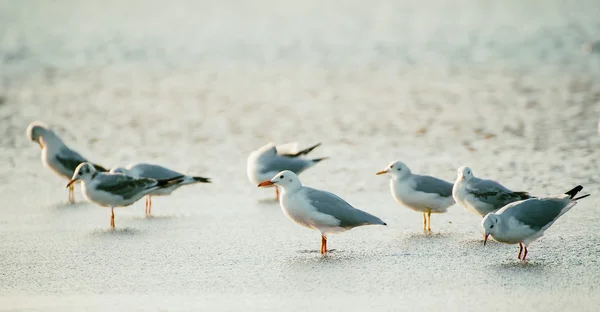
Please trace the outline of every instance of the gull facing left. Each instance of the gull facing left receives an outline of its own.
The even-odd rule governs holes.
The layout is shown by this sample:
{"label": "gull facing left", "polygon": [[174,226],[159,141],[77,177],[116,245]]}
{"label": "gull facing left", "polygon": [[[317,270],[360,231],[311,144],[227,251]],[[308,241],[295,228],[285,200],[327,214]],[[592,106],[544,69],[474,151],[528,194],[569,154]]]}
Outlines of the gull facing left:
{"label": "gull facing left", "polygon": [[452,195],[453,184],[443,180],[430,176],[413,174],[406,164],[400,161],[393,162],[384,170],[375,174],[379,175],[386,174],[391,174],[390,187],[392,195],[396,201],[410,209],[419,212],[423,213],[423,231],[431,231],[431,213],[445,213],[449,207],[455,203],[454,199]]}
{"label": "gull facing left", "polygon": [[[528,246],[533,242],[541,237],[544,233],[557,219],[576,205],[578,200],[582,199],[590,195],[588,194],[575,198],[573,197],[584,188],[580,185],[561,195],[551,197],[539,198],[533,198],[521,201],[511,203],[494,213],[490,213],[483,218],[482,222],[482,226],[484,230],[484,247],[490,234],[493,239],[499,242],[510,244],[519,244],[520,248],[518,259],[525,261],[528,251]],[[523,257],[521,256],[524,249]]]}
{"label": "gull facing left", "polygon": [[[41,159],[44,166],[50,169],[58,175],[66,179],[70,179],[73,175],[78,165],[88,161],[78,153],[67,146],[58,135],[51,130],[45,125],[39,122],[32,122],[28,127],[27,132],[27,136],[30,140],[39,144],[42,150],[41,155]],[[74,203],[74,185],[71,184],[68,188],[69,190],[68,198],[71,203]],[[104,172],[109,171],[100,165],[91,164],[97,171]]]}
{"label": "gull facing left", "polygon": [[183,176],[174,177],[169,179],[158,180],[147,178],[136,178],[122,174],[116,173],[106,173],[98,172],[91,164],[84,162],[77,167],[73,176],[67,185],[69,187],[78,180],[82,181],[82,192],[87,199],[101,206],[111,208],[111,227],[115,228],[114,217],[114,208],[129,206],[146,195],[160,188],[167,188],[182,181]]}
{"label": "gull facing left", "polygon": [[379,218],[361,210],[355,208],[344,200],[336,195],[328,192],[303,186],[297,175],[289,170],[285,170],[275,175],[272,179],[261,182],[258,186],[262,187],[275,185],[281,187],[282,191],[279,197],[281,207],[285,215],[293,221],[302,226],[320,231],[321,235],[321,248],[320,253],[324,255],[327,251],[327,235],[331,233],[340,233],[358,226],[369,225],[388,225]]}

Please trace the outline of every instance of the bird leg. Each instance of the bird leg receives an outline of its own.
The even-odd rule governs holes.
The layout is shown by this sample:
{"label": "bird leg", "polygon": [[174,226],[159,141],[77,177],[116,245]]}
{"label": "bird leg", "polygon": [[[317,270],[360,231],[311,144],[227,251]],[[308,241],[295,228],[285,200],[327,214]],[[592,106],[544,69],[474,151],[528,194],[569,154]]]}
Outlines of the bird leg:
{"label": "bird leg", "polygon": [[74,186],[72,183],[69,187],[68,192],[68,199],[70,203],[74,203]]}
{"label": "bird leg", "polygon": [[145,196],[145,214],[147,217],[148,213],[148,206],[149,202],[148,200],[148,196]]}
{"label": "bird leg", "polygon": [[524,261],[525,261],[528,251],[528,248],[526,247],[524,247],[524,252],[523,256],[521,260]]}
{"label": "bird leg", "polygon": [[152,200],[150,195],[148,196],[147,196],[149,204],[148,205],[147,215],[150,216],[151,214]]}
{"label": "bird leg", "polygon": [[423,231],[426,231],[427,224],[426,213],[423,213]]}
{"label": "bird leg", "polygon": [[111,228],[115,229],[113,228],[115,228],[114,215],[114,209],[115,208],[111,207]]}
{"label": "bird leg", "polygon": [[321,254],[325,254],[327,251],[327,240],[326,236],[322,235],[321,244],[321,248],[320,252]]}
{"label": "bird leg", "polygon": [[521,255],[523,250],[523,246],[521,242],[519,244],[520,250],[518,256],[519,261],[521,259]]}
{"label": "bird leg", "polygon": [[279,191],[277,186],[275,186],[276,199],[279,200]]}
{"label": "bird leg", "polygon": [[430,232],[431,232],[431,211],[430,209],[427,213],[427,223],[428,223],[427,227],[427,231]]}

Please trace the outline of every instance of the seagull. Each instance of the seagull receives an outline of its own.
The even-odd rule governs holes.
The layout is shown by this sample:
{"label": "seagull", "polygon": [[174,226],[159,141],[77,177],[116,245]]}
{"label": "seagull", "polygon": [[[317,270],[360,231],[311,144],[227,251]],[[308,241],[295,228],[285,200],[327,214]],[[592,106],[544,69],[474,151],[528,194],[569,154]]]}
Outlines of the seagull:
{"label": "seagull", "polygon": [[456,203],[452,194],[453,184],[443,180],[430,176],[413,174],[406,164],[400,161],[392,162],[385,170],[376,173],[378,175],[391,174],[390,187],[392,195],[397,202],[413,210],[423,214],[423,231],[431,231],[430,222],[431,213],[445,213],[449,207]]}
{"label": "seagull", "polygon": [[331,233],[340,233],[358,226],[369,225],[388,225],[379,218],[368,213],[355,208],[341,198],[334,194],[324,191],[303,186],[297,175],[293,171],[286,170],[278,173],[271,179],[261,182],[257,187],[262,187],[275,185],[282,188],[282,192],[279,198],[281,207],[285,215],[293,221],[302,226],[317,230],[321,232],[321,248],[320,253],[324,255],[327,251],[327,235]]}
{"label": "seagull", "polygon": [[82,192],[87,199],[101,206],[111,208],[111,227],[115,228],[114,217],[114,208],[129,206],[146,195],[160,188],[168,188],[175,184],[181,183],[184,177],[180,176],[162,180],[158,180],[147,178],[136,178],[122,174],[98,172],[92,164],[84,162],[77,167],[72,177],[67,185],[69,187],[78,180],[82,180]]}
{"label": "seagull", "polygon": [[[518,259],[525,261],[528,251],[528,246],[543,235],[546,230],[561,216],[577,204],[577,201],[589,196],[589,194],[575,198],[573,197],[584,188],[580,185],[561,195],[550,197],[528,199],[511,203],[494,213],[491,213],[485,216],[482,221],[482,226],[484,230],[484,247],[487,241],[487,237],[491,235],[493,239],[499,242],[510,244],[519,244],[520,248]],[[523,257],[521,256],[524,249]]]}
{"label": "seagull", "polygon": [[527,192],[516,192],[512,191],[495,181],[480,179],[474,176],[470,168],[464,166],[457,169],[457,178],[452,191],[452,194],[456,202],[463,206],[468,210],[482,217],[501,208],[510,203],[521,200],[532,198]]}
{"label": "seagull", "polygon": [[[39,144],[42,150],[41,159],[44,166],[50,169],[58,175],[66,179],[70,179],[73,175],[77,166],[83,162],[88,161],[78,153],[67,146],[61,139],[61,138],[41,122],[32,122],[28,127],[27,132],[27,136],[30,140]],[[70,185],[68,197],[70,203],[74,203],[74,185]],[[97,171],[104,172],[109,171],[100,165],[92,164]]]}
{"label": "seagull", "polygon": [[136,164],[131,164],[125,167],[115,167],[110,170],[111,173],[119,173],[131,176],[137,178],[149,178],[157,180],[174,178],[175,177],[184,177],[179,183],[174,183],[167,187],[157,189],[146,195],[146,214],[147,216],[151,215],[152,196],[162,196],[169,195],[181,186],[196,183],[211,183],[210,178],[208,178],[197,176],[189,176],[158,165],[143,163]]}
{"label": "seagull", "polygon": [[[292,143],[276,146],[271,142],[250,154],[247,161],[247,174],[250,182],[256,184],[269,179],[279,172],[284,170],[288,170],[299,174],[328,157],[321,158],[309,159],[300,157],[309,153],[321,144],[320,143],[299,151],[294,151],[290,150],[293,145]],[[276,198],[279,199],[279,190],[275,186]]]}

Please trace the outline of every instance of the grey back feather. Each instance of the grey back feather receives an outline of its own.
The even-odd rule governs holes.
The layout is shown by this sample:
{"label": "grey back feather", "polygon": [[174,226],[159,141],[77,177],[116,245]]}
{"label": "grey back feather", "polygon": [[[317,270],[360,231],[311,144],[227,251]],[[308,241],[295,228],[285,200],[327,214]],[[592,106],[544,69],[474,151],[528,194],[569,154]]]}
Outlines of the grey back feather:
{"label": "grey back feather", "polygon": [[105,174],[99,178],[102,180],[96,185],[97,189],[117,195],[121,196],[124,199],[130,199],[137,195],[139,196],[143,191],[152,188],[158,184],[157,180],[146,178],[136,178],[121,174]]}
{"label": "grey back feather", "polygon": [[443,180],[434,177],[421,175],[413,175],[416,182],[415,189],[418,191],[437,194],[442,197],[448,197],[452,196],[452,192],[453,184]]}
{"label": "grey back feather", "polygon": [[290,157],[275,155],[277,156],[272,156],[266,157],[262,160],[261,173],[266,173],[274,171],[278,172],[282,171],[287,170],[294,172],[295,174],[299,174],[311,166],[314,163],[310,160],[299,158],[290,158]]}
{"label": "grey back feather", "polygon": [[541,199],[535,198],[530,199],[514,203],[497,212],[497,214],[502,214],[511,217],[537,231],[549,225],[557,219],[561,214],[564,208],[568,207],[570,200],[567,198],[563,199],[559,198],[543,198]]}
{"label": "grey back feather", "polygon": [[350,228],[365,225],[378,224],[385,225],[385,223],[379,218],[361,210],[355,208],[338,196],[332,193],[307,187],[303,187],[306,191],[306,195],[312,205],[321,213],[333,216],[335,218],[340,221],[339,227]]}
{"label": "grey back feather", "polygon": [[479,200],[485,203],[492,205],[497,209],[498,209],[510,203],[517,201],[532,198],[527,193],[521,192],[514,192],[508,189],[497,182],[490,180],[484,180],[473,177],[466,185],[466,190],[473,195]]}
{"label": "grey back feather", "polygon": [[162,179],[168,179],[179,176],[183,175],[183,174],[167,168],[157,165],[142,163],[141,164],[137,164],[127,169],[129,170],[131,175],[138,177],[157,179],[157,180]]}

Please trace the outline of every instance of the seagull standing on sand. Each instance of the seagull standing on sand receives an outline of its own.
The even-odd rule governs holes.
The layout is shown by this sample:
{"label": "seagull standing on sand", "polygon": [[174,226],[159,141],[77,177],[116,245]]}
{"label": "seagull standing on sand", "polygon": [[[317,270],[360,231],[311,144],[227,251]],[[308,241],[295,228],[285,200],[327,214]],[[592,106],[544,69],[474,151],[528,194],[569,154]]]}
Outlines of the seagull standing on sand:
{"label": "seagull standing on sand", "polygon": [[189,176],[158,165],[141,163],[137,164],[130,164],[124,168],[120,167],[112,168],[110,172],[113,173],[119,173],[131,176],[137,178],[149,178],[157,180],[170,179],[177,177],[184,177],[179,183],[172,183],[167,187],[159,188],[151,192],[146,195],[146,214],[147,216],[151,215],[152,200],[151,196],[165,196],[170,194],[181,186],[197,183],[211,183],[210,178],[208,178],[197,176]]}
{"label": "seagull standing on sand", "polygon": [[[51,130],[46,126],[39,122],[33,122],[28,127],[27,132],[27,136],[30,140],[39,144],[42,150],[41,159],[44,166],[50,169],[58,175],[69,180],[72,177],[78,165],[88,161],[78,153],[70,148]],[[72,204],[74,201],[74,185],[70,184],[68,198]],[[97,171],[106,172],[107,170],[100,165],[92,164]]]}
{"label": "seagull standing on sand", "polygon": [[532,198],[527,192],[516,192],[512,191],[495,181],[480,179],[474,176],[471,169],[463,166],[457,170],[457,178],[454,184],[452,192],[455,201],[470,211],[482,217],[501,208],[510,203],[521,200]]}
{"label": "seagull standing on sand", "polygon": [[[533,198],[509,204],[496,212],[486,215],[482,221],[482,226],[484,230],[484,247],[486,243],[488,236],[499,242],[510,244],[519,244],[520,248],[518,258],[525,262],[528,251],[528,246],[543,235],[544,233],[557,219],[576,205],[578,200],[589,196],[589,194],[574,198],[577,193],[581,191],[583,187],[580,185],[564,194],[552,197],[538,198]],[[521,256],[524,249],[523,257]]]}
{"label": "seagull standing on sand", "polygon": [[[247,174],[250,181],[256,185],[261,182],[270,179],[277,173],[284,170],[288,170],[293,172],[297,175],[328,157],[311,159],[300,157],[309,153],[322,143],[319,143],[315,145],[299,151],[285,151],[291,144],[289,143],[284,146],[275,146],[272,142],[250,153],[247,162]],[[279,190],[275,186],[276,198],[279,199]]]}
{"label": "seagull standing on sand", "polygon": [[168,179],[158,180],[147,178],[138,178],[116,173],[104,173],[96,171],[93,165],[84,162],[77,167],[73,176],[67,185],[69,187],[78,180],[82,180],[82,192],[87,199],[101,206],[111,208],[111,227],[115,228],[114,217],[114,208],[129,206],[146,195],[158,189],[171,187],[174,184],[181,183],[183,176],[175,177]]}
{"label": "seagull standing on sand", "polygon": [[327,235],[330,233],[340,233],[358,226],[369,225],[388,225],[377,217],[355,208],[341,198],[331,193],[303,186],[296,174],[288,170],[285,170],[275,175],[272,179],[261,182],[258,186],[260,187],[276,185],[282,188],[282,192],[279,199],[281,207],[285,215],[293,221],[302,226],[317,230],[321,232],[321,248],[320,253],[324,255],[327,251]]}
{"label": "seagull standing on sand", "polygon": [[449,207],[455,203],[452,194],[453,184],[431,176],[412,174],[411,170],[401,161],[396,161],[388,166],[385,170],[378,172],[377,175],[387,174],[391,174],[390,187],[392,195],[396,201],[413,210],[423,213],[423,231],[431,231],[430,220],[432,213],[445,213]]}

